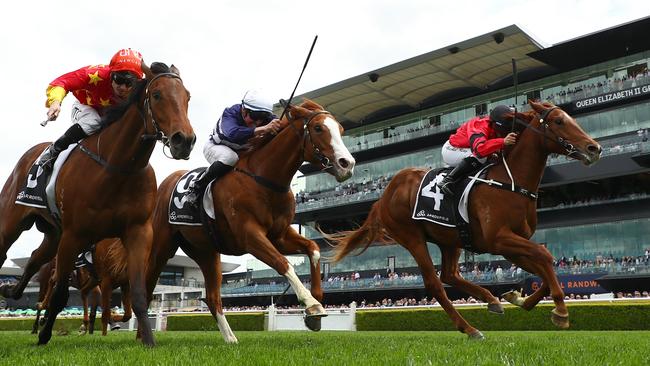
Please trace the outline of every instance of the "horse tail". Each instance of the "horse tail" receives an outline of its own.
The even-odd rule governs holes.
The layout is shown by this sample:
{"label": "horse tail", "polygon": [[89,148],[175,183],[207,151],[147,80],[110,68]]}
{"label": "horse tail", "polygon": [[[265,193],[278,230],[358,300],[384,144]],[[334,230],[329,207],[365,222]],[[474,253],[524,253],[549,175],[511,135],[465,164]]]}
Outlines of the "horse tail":
{"label": "horse tail", "polygon": [[357,248],[364,246],[356,255],[359,255],[366,251],[373,242],[382,242],[387,240],[386,236],[380,216],[382,205],[381,199],[374,203],[368,216],[362,225],[356,230],[343,232],[331,238],[335,243],[333,262],[338,262]]}

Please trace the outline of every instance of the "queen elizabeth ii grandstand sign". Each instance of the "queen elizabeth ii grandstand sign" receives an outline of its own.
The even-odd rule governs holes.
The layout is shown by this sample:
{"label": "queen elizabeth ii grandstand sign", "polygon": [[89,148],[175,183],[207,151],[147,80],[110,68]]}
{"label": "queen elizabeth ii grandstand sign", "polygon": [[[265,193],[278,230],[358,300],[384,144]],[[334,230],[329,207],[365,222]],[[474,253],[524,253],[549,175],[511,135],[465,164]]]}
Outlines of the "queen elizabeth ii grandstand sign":
{"label": "queen elizabeth ii grandstand sign", "polygon": [[577,110],[607,104],[607,103],[620,101],[640,96],[650,94],[650,85],[644,85],[642,86],[634,87],[604,94],[579,100],[574,102],[573,105],[574,110]]}

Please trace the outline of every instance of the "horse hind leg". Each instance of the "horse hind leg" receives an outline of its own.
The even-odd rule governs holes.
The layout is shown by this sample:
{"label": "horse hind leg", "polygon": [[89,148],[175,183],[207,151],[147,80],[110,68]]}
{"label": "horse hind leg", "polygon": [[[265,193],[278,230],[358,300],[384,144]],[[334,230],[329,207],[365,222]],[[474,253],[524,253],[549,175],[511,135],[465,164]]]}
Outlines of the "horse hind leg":
{"label": "horse hind leg", "polygon": [[457,329],[463,333],[467,334],[469,339],[474,340],[483,340],[484,336],[479,330],[471,326],[457,311],[447,296],[442,283],[436,273],[434,265],[428,252],[426,242],[418,236],[417,231],[407,231],[406,228],[398,233],[391,231],[391,236],[411,253],[421,271],[425,286],[430,295],[435,298],[448,315],[451,320]]}
{"label": "horse hind leg", "polygon": [[42,242],[38,248],[32,252],[21,278],[17,284],[11,285],[8,287],[0,286],[0,294],[8,298],[19,299],[22,295],[30,280],[40,269],[45,264],[54,258],[57,250],[58,238],[54,233],[46,233]]}
{"label": "horse hind leg", "polygon": [[440,247],[442,258],[441,281],[462,291],[488,304],[488,311],[496,314],[503,315],[504,311],[503,307],[498,299],[489,291],[484,288],[464,279],[460,275],[458,267],[458,262],[461,252],[459,248],[455,247],[451,248],[447,247]]}
{"label": "horse hind leg", "polygon": [[57,316],[63,309],[67,302],[69,296],[68,283],[69,276],[72,271],[74,264],[73,257],[58,255],[56,263],[56,284],[49,303],[47,314],[47,320],[39,335],[38,345],[43,345],[48,343],[51,338],[53,326]]}

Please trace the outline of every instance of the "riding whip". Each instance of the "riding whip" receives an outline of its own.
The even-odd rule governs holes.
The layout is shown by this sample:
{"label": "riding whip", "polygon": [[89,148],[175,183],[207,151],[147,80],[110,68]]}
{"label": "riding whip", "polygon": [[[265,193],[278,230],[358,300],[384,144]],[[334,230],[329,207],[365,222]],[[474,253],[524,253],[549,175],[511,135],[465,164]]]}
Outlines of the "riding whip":
{"label": "riding whip", "polygon": [[513,81],[514,87],[514,107],[513,122],[511,128],[511,132],[514,132],[514,130],[516,122],[516,117],[518,101],[518,76],[516,64],[516,59],[512,58]]}
{"label": "riding whip", "polygon": [[316,35],[314,39],[308,54],[301,72],[297,82],[294,88],[288,101],[284,102],[284,108],[282,113],[279,119],[282,120],[290,104],[301,79],[303,74],[305,70],[311,55],[318,37],[318,35]]}

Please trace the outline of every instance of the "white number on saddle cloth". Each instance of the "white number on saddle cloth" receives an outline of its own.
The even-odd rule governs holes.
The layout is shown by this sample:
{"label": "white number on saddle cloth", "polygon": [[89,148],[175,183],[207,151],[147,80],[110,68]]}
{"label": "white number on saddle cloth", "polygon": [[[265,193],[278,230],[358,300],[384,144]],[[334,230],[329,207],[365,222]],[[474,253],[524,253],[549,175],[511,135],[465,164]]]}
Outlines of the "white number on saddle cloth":
{"label": "white number on saddle cloth", "polygon": [[[444,198],[444,194],[440,190],[438,183],[443,180],[443,175],[439,174],[439,175],[423,188],[421,194],[422,196],[434,199],[434,207],[433,207],[435,211],[440,211],[441,202]],[[431,190],[435,186],[435,192]]]}
{"label": "white number on saddle cloth", "polygon": [[191,172],[186,175],[177,183],[176,187],[176,191],[182,195],[182,199],[179,200],[178,197],[174,197],[173,202],[178,209],[182,209],[186,202],[188,198],[183,194],[188,191],[190,182],[194,180],[200,173],[200,172]]}
{"label": "white number on saddle cloth", "polygon": [[38,179],[43,173],[44,172],[41,166],[39,166],[35,177],[31,174],[28,175],[26,187],[29,188],[35,188],[37,185],[37,181]]}

